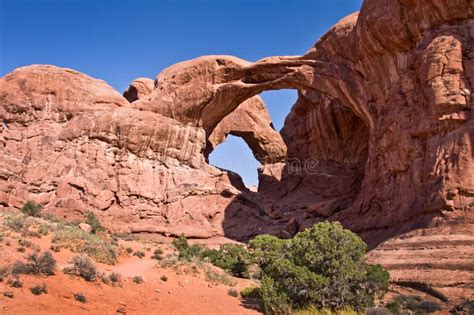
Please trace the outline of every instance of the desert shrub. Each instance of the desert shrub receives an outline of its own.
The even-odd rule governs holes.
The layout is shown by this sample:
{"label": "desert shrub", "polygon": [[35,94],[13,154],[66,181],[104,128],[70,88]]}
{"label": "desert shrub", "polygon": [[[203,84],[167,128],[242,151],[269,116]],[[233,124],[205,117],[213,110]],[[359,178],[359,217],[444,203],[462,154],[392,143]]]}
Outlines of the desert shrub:
{"label": "desert shrub", "polygon": [[432,301],[422,301],[419,306],[421,310],[427,313],[433,313],[441,310],[442,309],[439,303]]}
{"label": "desert shrub", "polygon": [[130,233],[122,232],[118,232],[120,233],[114,233],[113,236],[118,239],[119,239],[126,241],[134,241],[138,240],[138,238],[137,236]]}
{"label": "desert shrub", "polygon": [[97,276],[96,277],[102,281],[104,283],[108,285],[112,284],[111,283],[109,275],[104,272],[97,272]]}
{"label": "desert shrub", "polygon": [[208,259],[213,265],[220,268],[230,272],[235,276],[240,277],[247,277],[247,266],[249,259],[248,252],[244,246],[236,244],[222,244],[219,250],[211,249],[207,249],[203,250],[201,256]]}
{"label": "desert shrub", "polygon": [[191,261],[194,259],[200,260],[201,259],[206,259],[215,266],[230,272],[237,277],[247,277],[247,264],[249,259],[247,251],[244,246],[236,244],[222,244],[218,250],[205,248],[204,246],[196,244],[190,245],[185,237],[181,236],[173,241],[173,245],[178,252],[178,260]]}
{"label": "desert shrub", "polygon": [[105,228],[103,227],[98,219],[93,212],[89,211],[86,216],[86,221],[84,222],[91,226],[91,233],[96,234],[97,232],[101,232],[105,230]]}
{"label": "desert shrub", "polygon": [[163,268],[167,268],[175,266],[179,261],[179,260],[178,256],[174,254],[171,254],[166,256],[161,260],[158,262],[159,266]]}
{"label": "desert shrub", "polygon": [[467,300],[454,307],[450,312],[450,313],[457,314],[474,314],[474,300]]}
{"label": "desert shrub", "polygon": [[[403,311],[409,311],[415,314],[427,314],[436,312],[441,310],[441,306],[437,302],[431,301],[426,301],[421,298],[422,297],[410,295],[398,295],[392,302],[398,303],[399,307],[396,313],[403,313]],[[386,306],[395,313],[389,302],[389,304]]]}
{"label": "desert shrub", "polygon": [[30,241],[22,239],[18,239],[17,241],[20,246],[23,246],[29,248],[31,247],[33,243]]}
{"label": "desert shrub", "polygon": [[132,280],[134,283],[139,284],[144,283],[144,281],[142,277],[140,276],[134,276]]}
{"label": "desert shrub", "polygon": [[367,315],[393,315],[393,312],[390,310],[386,308],[382,307],[374,307],[367,309]]}
{"label": "desert shrub", "polygon": [[122,279],[122,278],[121,274],[116,272],[112,272],[109,276],[110,281],[114,284],[120,284]]}
{"label": "desert shrub", "polygon": [[21,288],[23,285],[22,281],[21,281],[18,279],[12,279],[7,282],[7,283],[10,287],[17,288]]}
{"label": "desert shrub", "polygon": [[137,256],[139,258],[143,258],[145,257],[145,253],[142,251],[137,251],[135,252],[134,252],[133,256]]}
{"label": "desert shrub", "polygon": [[232,296],[233,297],[237,297],[239,296],[239,292],[234,288],[229,288],[228,291],[228,295]]}
{"label": "desert shrub", "polygon": [[42,285],[38,285],[34,287],[30,288],[31,293],[35,295],[47,294],[48,292],[46,284],[43,283]]}
{"label": "desert shrub", "polygon": [[390,301],[392,302],[387,303],[386,308],[391,311],[391,312],[395,314],[399,314],[401,309],[401,305],[400,304],[397,300]]}
{"label": "desert shrub", "polygon": [[172,243],[172,244],[178,252],[178,256],[179,260],[183,260],[190,261],[194,258],[197,257],[201,257],[204,249],[204,247],[198,244],[190,245],[189,244],[185,236],[180,236],[179,238],[175,238]]}
{"label": "desert shrub", "polygon": [[54,244],[50,246],[50,250],[52,250],[54,252],[60,252],[61,248],[59,245],[56,245]]}
{"label": "desert shrub", "polygon": [[21,211],[22,213],[28,216],[36,217],[40,217],[41,215],[42,206],[39,204],[35,202],[30,200],[23,204]]}
{"label": "desert shrub", "polygon": [[10,270],[8,266],[1,266],[0,269],[0,282],[4,282],[2,281],[10,274]]}
{"label": "desert shrub", "polygon": [[25,253],[26,250],[25,247],[21,246],[22,247],[18,247],[17,250],[17,251],[21,253]]}
{"label": "desert shrub", "polygon": [[133,249],[131,247],[127,247],[126,250],[126,251],[128,254],[132,254],[133,253]]}
{"label": "desert shrub", "polygon": [[117,260],[117,247],[111,243],[111,241],[105,236],[86,233],[76,226],[68,224],[64,224],[55,233],[53,240],[54,245],[56,245],[67,248],[74,252],[82,254],[86,254],[98,262],[109,264],[115,264]]}
{"label": "desert shrub", "polygon": [[323,222],[297,234],[293,239],[283,240],[267,235],[258,236],[249,243],[252,259],[261,267],[263,275],[262,279],[261,294],[265,310],[269,313],[287,313],[292,309],[303,309],[311,306],[318,308],[329,307],[334,310],[350,307],[357,311],[372,305],[376,292],[382,292],[388,288],[389,274],[380,266],[371,266],[366,263],[364,257],[366,245],[359,237],[350,231],[343,228],[340,223]]}
{"label": "desert shrub", "polygon": [[338,310],[335,311],[328,308],[318,309],[313,306],[310,306],[303,309],[296,310],[291,314],[298,315],[364,315],[367,313],[363,312],[358,312],[354,310],[351,308],[345,308]]}
{"label": "desert shrub", "polygon": [[168,277],[166,275],[162,275],[160,278],[161,280],[165,282],[168,281]]}
{"label": "desert shrub", "polygon": [[210,266],[205,266],[204,268],[205,280],[212,283],[219,284],[223,284],[229,286],[234,286],[236,283],[230,276],[225,273],[219,272],[213,268],[209,267]]}
{"label": "desert shrub", "polygon": [[81,293],[74,293],[74,296],[75,300],[81,303],[86,303],[87,301],[87,299],[85,295]]}
{"label": "desert shrub", "polygon": [[40,225],[37,232],[44,236],[48,235],[49,233],[49,227],[45,225]]}
{"label": "desert shrub", "polygon": [[17,216],[10,216],[5,219],[4,224],[5,228],[12,230],[16,232],[19,232],[24,228],[25,224],[26,218],[24,215],[21,215]]}
{"label": "desert shrub", "polygon": [[24,229],[21,233],[22,236],[27,237],[41,238],[42,236],[42,234],[37,231],[33,231],[26,229]]}
{"label": "desert shrub", "polygon": [[27,262],[25,263],[18,261],[15,262],[12,269],[12,274],[33,274],[37,275],[41,274],[47,276],[54,275],[54,271],[56,267],[56,261],[50,252],[44,252],[42,255],[35,252],[27,256]]}
{"label": "desert shrub", "polygon": [[153,253],[152,258],[157,260],[161,260],[163,259],[162,254],[163,254],[163,250],[160,248],[156,248],[158,249],[155,249]]}
{"label": "desert shrub", "polygon": [[81,277],[88,281],[92,281],[96,280],[97,276],[97,269],[91,258],[85,255],[79,255],[74,257],[70,263],[72,265],[64,268],[64,273],[70,274]]}
{"label": "desert shrub", "polygon": [[240,292],[240,296],[241,294],[242,298],[259,298],[261,297],[260,288],[258,287],[252,286],[244,288]]}
{"label": "desert shrub", "polygon": [[10,298],[14,298],[14,293],[10,291],[5,291],[4,293],[3,291],[3,296]]}

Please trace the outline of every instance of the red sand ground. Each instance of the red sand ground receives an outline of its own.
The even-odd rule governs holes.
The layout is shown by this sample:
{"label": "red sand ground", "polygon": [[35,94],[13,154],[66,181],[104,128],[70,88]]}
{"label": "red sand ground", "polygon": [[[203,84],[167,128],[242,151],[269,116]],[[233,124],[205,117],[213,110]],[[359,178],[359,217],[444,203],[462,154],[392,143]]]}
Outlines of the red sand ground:
{"label": "red sand ground", "polygon": [[[178,274],[172,269],[158,267],[156,261],[150,257],[155,246],[150,252],[143,250],[146,254],[145,258],[140,258],[128,255],[120,257],[118,263],[113,266],[102,264],[96,264],[99,271],[109,273],[113,271],[118,272],[122,275],[122,288],[105,284],[98,280],[94,282],[88,282],[81,278],[67,275],[61,271],[76,254],[64,249],[57,253],[52,253],[57,262],[56,275],[47,277],[26,275],[20,275],[23,288],[12,288],[4,281],[0,283],[0,314],[115,314],[119,311],[128,314],[259,314],[258,307],[255,303],[247,303],[239,298],[233,297],[228,294],[229,286],[221,284],[212,284],[206,281],[202,270],[199,275],[185,274]],[[17,248],[17,241],[10,237],[5,237],[11,241],[11,245],[7,247],[5,240],[0,245],[0,266],[11,263],[26,256],[33,249],[27,248],[26,253],[18,253]],[[51,244],[51,234],[40,239],[22,237],[40,246],[43,251],[48,250]],[[47,285],[48,293],[37,296],[30,293],[30,288],[43,283]],[[144,243],[137,241],[132,242],[120,241],[121,245],[135,249],[143,248]],[[237,283],[235,287],[239,292],[243,287],[253,284],[249,280],[233,278]],[[74,293],[81,293],[86,296],[87,302],[83,304],[74,299]],[[141,275],[145,282],[141,284],[134,283],[130,277]],[[6,291],[14,292],[14,298],[9,298],[2,295]],[[165,274],[169,280],[165,282],[159,278]],[[161,245],[166,249],[170,245]],[[18,235],[12,232],[11,236]]]}

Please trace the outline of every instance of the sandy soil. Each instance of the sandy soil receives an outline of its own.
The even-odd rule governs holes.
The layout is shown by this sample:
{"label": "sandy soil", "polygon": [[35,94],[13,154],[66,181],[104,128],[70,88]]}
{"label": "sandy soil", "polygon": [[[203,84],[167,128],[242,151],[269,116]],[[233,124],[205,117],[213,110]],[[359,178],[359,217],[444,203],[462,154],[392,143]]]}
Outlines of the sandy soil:
{"label": "sandy soil", "polygon": [[[214,284],[206,281],[203,271],[196,275],[190,274],[176,274],[175,270],[157,266],[157,261],[151,258],[152,251],[146,251],[147,243],[139,241],[120,241],[120,245],[143,250],[146,254],[145,258],[140,258],[126,254],[120,257],[118,263],[113,266],[102,264],[96,264],[99,271],[110,273],[111,271],[119,272],[123,278],[121,287],[105,284],[100,281],[88,282],[81,278],[67,275],[61,271],[76,254],[64,249],[57,253],[52,253],[58,264],[55,276],[45,277],[41,276],[21,275],[22,288],[13,288],[7,285],[6,281],[0,282],[0,314],[7,314],[159,314],[259,314],[259,306],[253,302],[248,302],[228,294],[230,287],[222,284]],[[28,247],[24,254],[17,251],[18,247],[14,232],[0,244],[0,266],[13,263],[34,250]],[[42,251],[50,249],[52,234],[39,238],[24,238],[41,247]],[[43,283],[47,285],[48,293],[37,296],[31,293],[30,288]],[[235,289],[239,290],[253,283],[250,280],[233,278],[236,282]],[[82,293],[87,297],[87,303],[81,303],[74,299],[74,293]],[[131,278],[138,275],[146,281],[141,284],[134,283]],[[2,294],[6,291],[14,292],[14,298],[9,298]],[[171,251],[169,244],[163,244],[162,248],[167,252]],[[165,274],[169,279],[163,282],[160,278]],[[10,240],[10,246],[6,245],[6,239]]]}

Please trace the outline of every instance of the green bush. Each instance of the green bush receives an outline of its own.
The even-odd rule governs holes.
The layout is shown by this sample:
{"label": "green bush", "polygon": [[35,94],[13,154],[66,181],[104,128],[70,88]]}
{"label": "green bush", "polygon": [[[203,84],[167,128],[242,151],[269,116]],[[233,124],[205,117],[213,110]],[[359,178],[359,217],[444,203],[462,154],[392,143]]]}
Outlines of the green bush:
{"label": "green bush", "polygon": [[259,287],[251,286],[252,287],[247,287],[243,289],[240,292],[240,296],[241,294],[242,298],[260,298],[261,296],[260,289]]}
{"label": "green bush", "polygon": [[198,258],[202,257],[202,254],[204,250],[204,247],[198,244],[190,245],[189,244],[185,236],[180,236],[179,238],[175,238],[172,243],[172,244],[178,252],[178,259],[180,260],[191,261],[193,258],[198,257]]}
{"label": "green bush", "polygon": [[211,249],[207,249],[203,250],[201,256],[208,259],[215,266],[230,272],[235,276],[240,277],[247,277],[247,265],[249,260],[248,253],[244,246],[236,244],[222,244],[219,250]]}
{"label": "green bush", "polygon": [[250,255],[255,263],[261,267],[263,275],[262,279],[261,294],[265,310],[269,313],[287,314],[292,309],[302,309],[313,306],[319,309],[327,307],[336,310],[350,307],[356,310],[362,310],[372,305],[377,292],[384,292],[388,287],[389,274],[380,266],[371,266],[366,263],[364,257],[366,250],[366,244],[356,235],[350,231],[343,228],[340,223],[323,222],[297,234],[293,239],[283,240],[267,235],[258,236],[249,243]]}
{"label": "green bush", "polygon": [[221,245],[219,250],[206,248],[199,244],[190,245],[185,237],[182,236],[172,241],[173,245],[178,252],[178,259],[181,260],[190,261],[193,259],[206,259],[215,266],[230,272],[237,277],[247,277],[247,265],[249,260],[248,253],[244,246],[236,244],[225,244]]}
{"label": "green bush", "polygon": [[42,206],[39,204],[35,202],[30,200],[23,204],[22,209],[21,207],[21,212],[28,216],[36,217],[40,217],[41,215]]}
{"label": "green bush", "polygon": [[97,232],[101,232],[105,230],[105,228],[103,227],[98,219],[93,212],[89,211],[86,216],[86,220],[85,223],[91,226],[91,232],[92,234],[96,234]]}
{"label": "green bush", "polygon": [[386,308],[390,310],[391,312],[395,314],[399,314],[401,309],[401,305],[400,304],[397,300],[394,300],[390,302],[386,305]]}
{"label": "green bush", "polygon": [[284,287],[280,283],[269,276],[264,275],[261,282],[261,287],[260,291],[265,311],[270,314],[292,314],[292,304],[290,299],[286,293]]}

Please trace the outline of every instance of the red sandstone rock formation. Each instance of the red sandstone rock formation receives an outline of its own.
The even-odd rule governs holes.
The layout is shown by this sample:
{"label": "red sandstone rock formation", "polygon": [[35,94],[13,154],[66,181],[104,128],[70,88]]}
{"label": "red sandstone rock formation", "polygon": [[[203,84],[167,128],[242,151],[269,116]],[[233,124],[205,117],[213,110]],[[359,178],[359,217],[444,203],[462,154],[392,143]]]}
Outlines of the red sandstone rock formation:
{"label": "red sandstone rock formation", "polygon": [[[159,74],[154,82],[143,79],[133,82],[123,97],[103,82],[71,70],[47,66],[23,67],[0,79],[0,118],[8,121],[10,128],[3,130],[0,139],[0,205],[18,207],[29,198],[46,205],[45,211],[59,213],[71,218],[89,210],[94,210],[109,228],[199,237],[222,235],[243,239],[262,232],[269,232],[287,237],[298,230],[323,219],[338,220],[364,237],[375,249],[370,256],[397,271],[401,284],[422,281],[449,293],[453,285],[472,293],[474,274],[473,232],[474,224],[474,126],[472,89],[474,84],[474,2],[467,0],[440,1],[384,0],[366,0],[360,13],[346,17],[332,28],[303,56],[269,58],[253,63],[229,56],[207,56],[173,65]],[[228,134],[235,134],[245,139],[262,165],[258,192],[247,191],[236,174],[221,171],[206,164],[206,156]],[[256,96],[264,90],[296,88],[300,96],[287,118],[281,136],[271,128],[268,113]],[[449,258],[449,253],[457,253],[461,259]],[[458,276],[468,280],[456,282]]]}
{"label": "red sandstone rock formation", "polygon": [[127,89],[123,94],[123,95],[129,102],[133,102],[146,96],[150,94],[154,88],[154,81],[148,78],[138,78],[132,81],[132,82]]}

